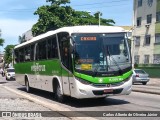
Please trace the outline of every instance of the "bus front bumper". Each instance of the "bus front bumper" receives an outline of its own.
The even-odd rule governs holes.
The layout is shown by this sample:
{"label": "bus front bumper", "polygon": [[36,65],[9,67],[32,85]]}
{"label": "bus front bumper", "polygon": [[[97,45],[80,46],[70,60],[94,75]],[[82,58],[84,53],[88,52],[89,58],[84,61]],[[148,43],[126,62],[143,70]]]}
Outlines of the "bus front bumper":
{"label": "bus front bumper", "polygon": [[121,85],[112,87],[113,86],[107,87],[108,86],[100,87],[99,87],[91,85],[87,85],[83,84],[77,80],[75,80],[75,84],[76,88],[75,86],[73,91],[72,89],[72,93],[71,96],[79,99],[88,98],[97,98],[109,96],[114,95],[129,95],[131,93],[132,89],[132,77],[130,77],[128,81],[126,81],[122,84]]}

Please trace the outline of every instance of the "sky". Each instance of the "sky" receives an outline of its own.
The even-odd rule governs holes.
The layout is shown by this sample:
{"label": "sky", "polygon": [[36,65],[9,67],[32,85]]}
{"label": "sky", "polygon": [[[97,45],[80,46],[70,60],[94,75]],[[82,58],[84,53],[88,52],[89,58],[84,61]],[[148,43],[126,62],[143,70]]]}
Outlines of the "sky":
{"label": "sky", "polygon": [[[4,48],[8,45],[13,45],[18,44],[18,36],[20,36],[27,31],[31,29],[33,25],[37,22],[38,18],[38,16],[34,14],[38,7],[49,4],[50,3],[46,3],[46,0],[1,0],[0,5],[0,22],[1,38],[5,39],[5,42],[2,48],[0,45],[0,52],[4,51]],[[100,11],[103,15],[100,17],[107,19],[112,19],[117,23],[114,25],[121,26],[125,26],[132,25],[133,5],[133,0],[71,0],[70,6],[74,9],[80,11],[87,11],[93,14],[98,11]]]}

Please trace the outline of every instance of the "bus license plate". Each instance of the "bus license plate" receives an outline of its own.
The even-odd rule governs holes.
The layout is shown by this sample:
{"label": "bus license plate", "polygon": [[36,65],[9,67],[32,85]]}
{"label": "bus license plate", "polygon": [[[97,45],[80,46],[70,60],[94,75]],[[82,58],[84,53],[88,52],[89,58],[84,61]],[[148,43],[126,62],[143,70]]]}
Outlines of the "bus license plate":
{"label": "bus license plate", "polygon": [[113,89],[106,89],[105,88],[104,93],[109,93],[113,92]]}

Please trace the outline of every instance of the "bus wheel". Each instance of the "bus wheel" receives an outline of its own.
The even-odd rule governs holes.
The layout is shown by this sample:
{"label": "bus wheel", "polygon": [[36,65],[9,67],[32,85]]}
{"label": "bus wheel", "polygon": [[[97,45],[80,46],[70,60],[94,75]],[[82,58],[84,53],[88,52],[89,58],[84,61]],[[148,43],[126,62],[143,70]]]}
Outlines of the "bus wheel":
{"label": "bus wheel", "polygon": [[28,92],[31,92],[31,88],[30,88],[28,79],[25,80],[26,92],[30,93]]}
{"label": "bus wheel", "polygon": [[62,103],[63,101],[64,103],[64,98],[65,96],[61,94],[61,91],[59,83],[57,83],[55,90],[55,99],[58,101]]}

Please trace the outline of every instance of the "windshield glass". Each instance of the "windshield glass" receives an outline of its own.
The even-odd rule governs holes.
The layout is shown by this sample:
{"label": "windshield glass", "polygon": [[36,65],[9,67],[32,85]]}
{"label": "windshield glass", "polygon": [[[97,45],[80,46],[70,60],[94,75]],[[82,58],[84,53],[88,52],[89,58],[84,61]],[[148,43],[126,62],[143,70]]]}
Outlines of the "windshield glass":
{"label": "windshield glass", "polygon": [[129,52],[127,40],[125,37],[125,33],[109,33],[85,34],[81,33],[81,34],[76,33],[71,35],[74,39],[75,43],[75,52],[74,56],[75,62],[75,69],[80,70],[98,72],[117,71],[131,66],[130,52]]}
{"label": "windshield glass", "polygon": [[15,72],[14,69],[7,69],[7,72]]}
{"label": "windshield glass", "polygon": [[146,73],[142,70],[135,70],[135,73],[145,74]]}

